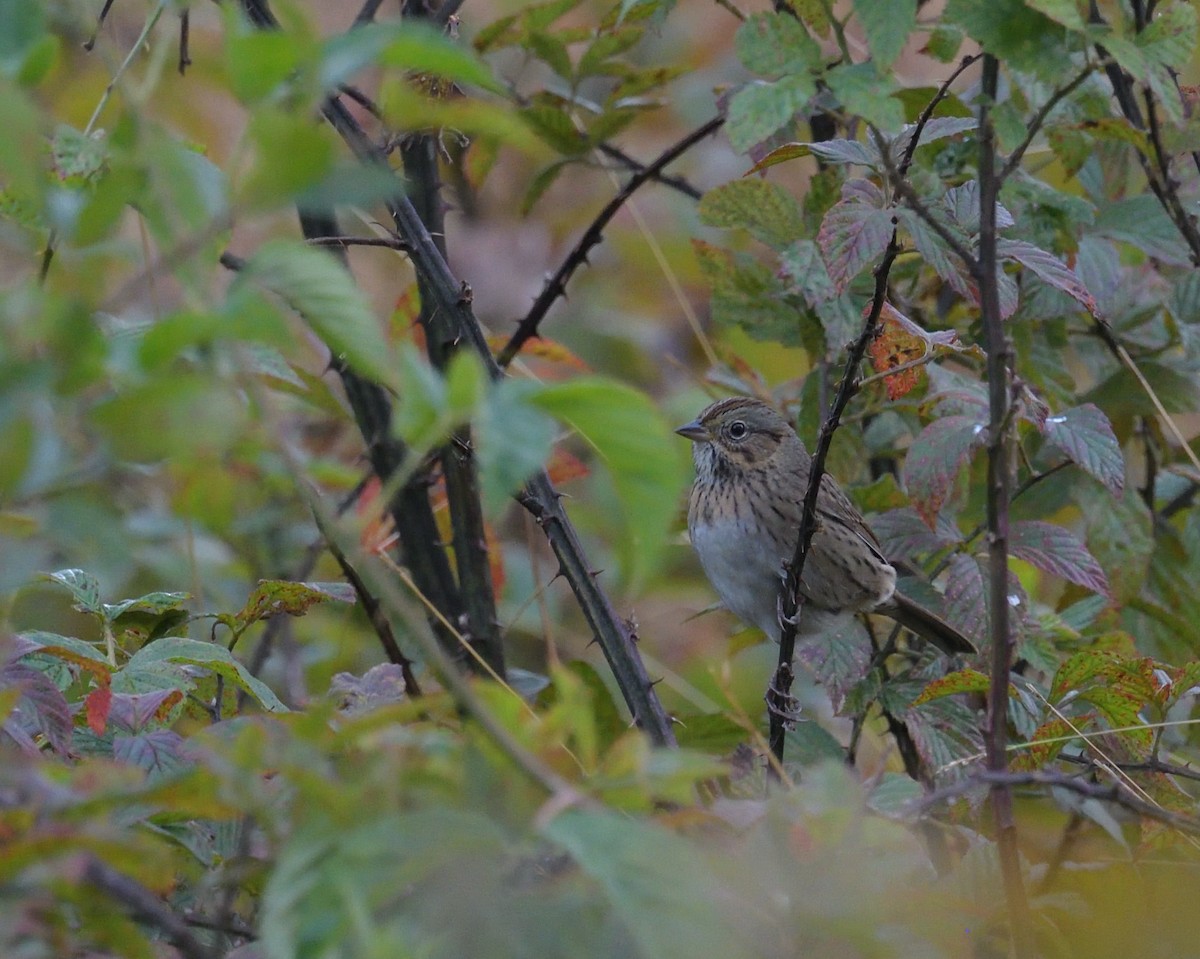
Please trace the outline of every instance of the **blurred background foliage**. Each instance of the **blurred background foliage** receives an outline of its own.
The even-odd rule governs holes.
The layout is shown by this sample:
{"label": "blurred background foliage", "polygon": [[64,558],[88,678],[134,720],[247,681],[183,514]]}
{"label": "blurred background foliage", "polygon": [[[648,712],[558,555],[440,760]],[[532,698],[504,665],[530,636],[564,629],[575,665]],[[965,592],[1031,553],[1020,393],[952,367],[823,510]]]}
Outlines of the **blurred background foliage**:
{"label": "blurred background foliage", "polygon": [[[869,374],[834,440],[829,465],[932,605],[981,642],[987,641],[983,366],[977,288],[955,253],[977,243],[977,70],[938,87],[981,47],[1003,61],[1003,95],[994,112],[1001,157],[1017,156],[1001,195],[1001,303],[1013,342],[1020,447],[1012,540],[1017,652],[1010,707],[1014,771],[1029,774],[1018,820],[1039,950],[1057,956],[1195,953],[1195,706],[1200,524],[1195,515],[1200,243],[1192,225],[1196,11],[1191,3],[972,0],[778,4],[489,0],[438,10],[302,2],[178,3],[0,0],[0,793],[0,951],[7,956],[553,956],[985,956],[1009,954],[1003,897],[980,783],[983,673],[872,633],[801,647],[803,721],[788,733],[786,789],[767,786],[762,695],[775,651],[717,611],[682,530],[688,443],[670,433],[713,397],[741,391],[777,402],[812,446],[895,225],[902,245]],[[441,541],[456,541],[437,452],[469,435],[507,681],[453,685],[431,639],[462,627],[430,615],[395,547],[391,483],[376,478],[342,367],[397,398],[386,436],[406,451],[399,471],[429,503]],[[446,257],[496,356],[519,328],[533,333],[499,381],[469,348],[440,362],[409,255],[386,213],[397,175],[358,161],[320,111],[334,95],[393,165],[423,142],[441,169]],[[580,533],[585,559],[636,642],[683,749],[653,748],[635,724],[539,524],[511,496],[543,465]],[[337,214],[350,268],[302,238],[296,211]],[[637,170],[688,137],[677,159],[593,225]],[[894,175],[915,122],[935,100],[902,191]],[[555,296],[532,332],[527,315],[549,285]]]}

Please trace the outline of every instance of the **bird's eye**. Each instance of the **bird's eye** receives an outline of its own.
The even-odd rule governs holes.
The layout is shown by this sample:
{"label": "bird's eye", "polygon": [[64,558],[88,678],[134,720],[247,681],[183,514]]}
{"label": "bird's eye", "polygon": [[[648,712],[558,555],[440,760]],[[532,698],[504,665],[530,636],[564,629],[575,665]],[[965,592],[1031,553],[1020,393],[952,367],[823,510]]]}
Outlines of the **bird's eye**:
{"label": "bird's eye", "polygon": [[748,432],[748,429],[745,423],[741,421],[735,421],[729,425],[729,436],[734,440],[740,440],[745,438]]}

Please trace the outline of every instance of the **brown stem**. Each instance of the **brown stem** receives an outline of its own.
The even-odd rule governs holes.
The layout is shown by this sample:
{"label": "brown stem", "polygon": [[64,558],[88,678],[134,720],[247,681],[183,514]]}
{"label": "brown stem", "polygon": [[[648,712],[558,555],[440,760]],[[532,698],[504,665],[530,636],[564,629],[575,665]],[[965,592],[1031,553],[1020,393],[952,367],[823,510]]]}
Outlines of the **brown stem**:
{"label": "brown stem", "polygon": [[[996,269],[996,202],[1000,184],[996,171],[995,133],[990,112],[996,98],[999,63],[990,53],[984,57],[979,129],[980,230],[976,280],[980,292],[982,320],[986,342],[990,418],[987,501],[990,570],[989,575],[991,659],[990,685],[985,723],[986,761],[989,773],[1004,775],[1007,771],[1007,710],[1009,679],[1013,650],[1009,622],[1008,540],[1012,477],[1013,443],[1009,373],[1013,351],[1001,317]],[[1016,959],[1029,959],[1034,953],[1030,910],[1021,871],[1011,787],[1006,780],[996,780],[990,793],[1009,917],[1011,943]]]}

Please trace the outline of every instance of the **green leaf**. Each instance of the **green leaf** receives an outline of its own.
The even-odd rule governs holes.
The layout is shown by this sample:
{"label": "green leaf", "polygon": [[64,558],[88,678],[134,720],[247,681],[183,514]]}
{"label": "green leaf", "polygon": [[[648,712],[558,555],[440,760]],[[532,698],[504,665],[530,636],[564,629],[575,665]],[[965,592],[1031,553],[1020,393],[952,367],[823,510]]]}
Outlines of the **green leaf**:
{"label": "green leaf", "polygon": [[955,27],[939,24],[930,34],[923,50],[935,59],[943,63],[948,63],[955,58],[963,42],[963,33]]}
{"label": "green leaf", "polygon": [[789,75],[774,83],[752,83],[737,92],[730,102],[725,127],[726,134],[734,150],[742,154],[769,137],[794,119],[816,92],[815,83],[808,75]]}
{"label": "green leaf", "polygon": [[795,74],[803,74],[820,62],[820,47],[808,34],[803,25],[796,17],[779,13],[756,13],[742,23],[735,36],[735,49],[740,60],[749,70],[763,77],[772,79]]}
{"label": "green leaf", "polygon": [[1081,540],[1071,531],[1058,525],[1039,521],[1022,521],[1014,522],[1010,530],[1010,547],[1012,555],[1024,560],[1037,568],[1068,580],[1104,595],[1109,595],[1108,583],[1104,572]]}
{"label": "green leaf", "polygon": [[267,98],[305,65],[314,62],[318,48],[313,40],[294,31],[259,30],[231,24],[226,31],[225,66],[229,79],[229,86],[236,97],[244,103],[251,104]]}
{"label": "green leaf", "polygon": [[554,818],[542,829],[546,837],[568,850],[580,869],[599,884],[615,918],[637,946],[637,955],[666,959],[703,956],[742,956],[745,951],[734,935],[728,917],[722,915],[721,903],[737,901],[722,887],[714,873],[692,844],[666,831],[611,812],[571,810]]}
{"label": "green leaf", "polygon": [[762,242],[777,249],[786,247],[804,233],[803,215],[799,205],[791,194],[774,183],[755,178],[734,180],[706,193],[700,202],[699,213],[701,221],[711,226],[727,228],[737,227],[744,228]]}
{"label": "green leaf", "polygon": [[1105,414],[1093,404],[1087,403],[1048,417],[1043,427],[1047,442],[1058,448],[1072,461],[1101,482],[1113,496],[1120,496],[1125,486],[1125,464],[1120,445]]}
{"label": "green leaf", "polygon": [[909,35],[915,26],[917,7],[916,0],[888,0],[884,3],[877,0],[854,0],[854,10],[863,27],[872,59],[880,71],[888,70],[904,48]]}
{"label": "green leaf", "polygon": [[243,628],[262,619],[281,614],[296,616],[304,615],[312,606],[332,601],[355,604],[358,596],[349,584],[338,582],[301,582],[278,580],[260,580],[242,608],[234,617],[238,627]]}
{"label": "green leaf", "polygon": [[126,613],[132,612],[147,613],[156,615],[180,609],[191,597],[187,592],[160,592],[146,594],[133,599],[129,599],[113,604],[103,604],[102,608],[106,618],[112,621]]}
{"label": "green leaf", "polygon": [[100,590],[99,583],[95,576],[81,569],[72,568],[42,574],[44,578],[63,586],[70,591],[76,602],[76,608],[82,611],[101,615]]}
{"label": "green leaf", "polygon": [[367,300],[346,269],[328,253],[290,241],[271,241],[262,247],[248,262],[235,283],[257,283],[275,294],[308,321],[336,357],[344,360],[359,373],[386,385],[398,385],[395,357]]}
{"label": "green leaf", "polygon": [[122,393],[96,406],[91,413],[92,422],[101,429],[117,455],[126,460],[149,463],[172,458],[195,457],[204,453],[225,453],[239,433],[246,416],[245,406],[232,390],[215,388],[212,378],[196,373],[174,373],[165,370],[163,375]]}
{"label": "green leaf", "polygon": [[607,469],[623,511],[620,524],[625,532],[620,547],[625,569],[636,579],[655,568],[674,517],[676,498],[686,482],[686,468],[683,451],[666,420],[644,394],[624,384],[595,377],[585,377],[547,386],[532,396],[530,403],[573,427],[596,452]]}
{"label": "green leaf", "polygon": [[795,659],[804,665],[828,693],[835,713],[840,714],[846,701],[847,693],[865,676],[870,665],[870,640],[862,623],[855,617],[844,617],[837,620],[834,625],[815,634],[802,636],[796,644]]}
{"label": "green leaf", "polygon": [[238,191],[241,202],[253,209],[269,209],[291,200],[320,182],[333,169],[336,153],[336,135],[327,124],[315,124],[310,116],[280,110],[260,109],[252,115],[248,130],[249,137],[254,146],[254,162]]}
{"label": "green leaf", "polygon": [[756,339],[777,341],[789,346],[800,343],[801,319],[800,312],[786,301],[786,287],[772,270],[744,254],[733,254],[694,239],[693,248],[697,254],[701,269],[712,288],[711,309],[713,321],[718,326],[739,326]]}
{"label": "green leaf", "polygon": [[437,29],[417,21],[407,20],[402,25],[398,23],[391,27],[394,37],[375,59],[379,65],[419,73],[426,73],[459,83],[476,85],[494,93],[503,94],[505,89],[494,77],[490,68],[468,48],[454,42]]}
{"label": "green leaf", "polygon": [[898,132],[903,125],[905,117],[902,103],[891,94],[896,92],[894,81],[888,76],[882,75],[873,63],[843,64],[833,67],[824,78],[846,111],[862,118],[886,133]]}
{"label": "green leaf", "polygon": [[1073,31],[1081,32],[1087,29],[1086,14],[1087,6],[1085,2],[1082,6],[1076,0],[1025,0],[1027,6]]}
{"label": "green leaf", "polygon": [[220,675],[252,695],[268,712],[288,712],[287,708],[264,683],[255,677],[222,645],[181,637],[167,637],[152,642],[134,655],[120,672],[134,677],[143,670],[152,671],[164,665],[186,665],[202,667]]}
{"label": "green leaf", "polygon": [[1032,9],[1022,0],[948,0],[944,16],[947,23],[959,26],[987,52],[1007,61],[1017,69],[1034,71],[1060,78],[1062,59],[1066,42],[1064,29],[1043,14]]}
{"label": "green leaf", "polygon": [[552,449],[555,431],[554,421],[531,402],[531,394],[537,393],[537,385],[528,381],[506,379],[495,384],[487,400],[478,407],[474,437],[480,487],[485,511],[495,516],[507,505],[509,498],[546,460]]}

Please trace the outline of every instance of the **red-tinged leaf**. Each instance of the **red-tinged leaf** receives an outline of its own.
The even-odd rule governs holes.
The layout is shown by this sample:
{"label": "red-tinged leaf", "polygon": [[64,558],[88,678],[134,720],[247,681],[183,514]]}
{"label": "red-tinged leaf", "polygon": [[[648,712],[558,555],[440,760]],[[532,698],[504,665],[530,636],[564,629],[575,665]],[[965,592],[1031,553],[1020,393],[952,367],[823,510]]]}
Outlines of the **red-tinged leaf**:
{"label": "red-tinged leaf", "polygon": [[557,486],[575,479],[586,477],[590,472],[587,464],[561,445],[555,447],[546,466],[547,473],[552,483]]}
{"label": "red-tinged leaf", "polygon": [[948,416],[934,421],[920,433],[909,448],[902,472],[905,487],[917,512],[932,530],[935,526],[937,516],[961,470],[968,462],[974,450],[983,444],[986,438],[986,427],[976,419],[966,416]]}
{"label": "red-tinged leaf", "polygon": [[[879,373],[887,373],[909,363],[920,361],[934,351],[937,346],[953,347],[957,340],[957,334],[952,331],[931,335],[889,304],[884,302],[879,318],[880,330],[868,349],[875,369]],[[924,372],[919,365],[884,377],[890,399],[895,400],[907,394],[920,383]]]}
{"label": "red-tinged leaf", "polygon": [[962,537],[952,520],[939,513],[935,529],[930,528],[910,506],[887,511],[871,518],[871,527],[882,545],[885,555],[894,560],[909,559],[928,554],[961,541]]}
{"label": "red-tinged leaf", "polygon": [[170,730],[157,730],[132,736],[115,736],[113,742],[113,753],[116,760],[129,763],[145,771],[151,780],[176,772],[187,763],[183,753],[184,741],[180,735]]}
{"label": "red-tinged leaf", "polygon": [[88,727],[98,736],[103,735],[107,725],[113,697],[111,687],[106,685],[98,688],[89,693],[85,700],[85,710]]}
{"label": "red-tinged leaf", "polygon": [[1031,271],[1046,283],[1066,293],[1078,302],[1092,315],[1098,315],[1098,308],[1094,298],[1072,268],[1052,254],[1026,241],[999,238],[997,242],[997,253],[1000,258],[1014,260]]}
{"label": "red-tinged leaf", "polygon": [[[71,711],[63,694],[45,673],[23,663],[11,662],[0,668],[0,689],[15,688],[19,690],[20,697],[4,728],[21,743],[36,734],[41,734],[57,754],[66,755],[70,752],[73,724]],[[24,739],[20,736],[17,730],[24,732]]]}
{"label": "red-tinged leaf", "polygon": [[174,709],[183,699],[183,692],[179,689],[173,688],[135,694],[117,693],[112,698],[109,721],[126,732],[136,734],[144,731],[147,726],[164,724],[170,721]]}
{"label": "red-tinged leaf", "polygon": [[979,561],[971,555],[956,554],[951,558],[947,569],[944,612],[946,620],[982,648],[988,640],[989,624],[986,579]]}
{"label": "red-tinged leaf", "polygon": [[357,598],[352,586],[345,583],[310,583],[274,580],[261,580],[235,619],[240,625],[245,626],[267,617],[285,613],[294,616],[302,615],[314,605],[330,601],[354,603]]}
{"label": "red-tinged leaf", "polygon": [[850,181],[843,188],[843,198],[826,213],[816,239],[824,254],[830,276],[839,292],[844,291],[854,277],[867,265],[881,256],[889,243],[893,230],[893,211],[884,208],[884,197],[877,187],[867,181]]}
{"label": "red-tinged leaf", "polygon": [[1046,440],[1064,453],[1069,459],[1098,480],[1115,496],[1120,496],[1125,486],[1125,465],[1120,445],[1106,415],[1095,404],[1088,403],[1045,418],[1044,430]]}
{"label": "red-tinged leaf", "polygon": [[1104,595],[1109,595],[1109,587],[1106,575],[1085,544],[1074,532],[1055,524],[1038,521],[1018,521],[1011,526],[1009,545],[1011,554],[1042,570]]}
{"label": "red-tinged leaf", "polygon": [[[555,367],[562,368],[557,371],[541,371],[549,374],[571,370],[590,373],[591,369],[586,362],[575,354],[565,345],[557,341],[537,336],[524,341],[518,355],[523,358],[543,360]],[[486,338],[493,353],[499,353],[507,343],[507,337],[493,335]]]}
{"label": "red-tinged leaf", "polygon": [[770,167],[795,159],[810,155],[808,144],[792,142],[773,149],[766,156],[761,159],[749,170],[742,177],[747,177],[760,172]]}
{"label": "red-tinged leaf", "polygon": [[1072,736],[1076,731],[1085,732],[1093,725],[1097,714],[1090,712],[1068,719],[1056,716],[1037,728],[1032,735],[1028,744],[1016,753],[1009,766],[1012,771],[1031,771],[1040,769],[1057,756],[1071,740],[1063,737]]}
{"label": "red-tinged leaf", "polygon": [[835,628],[798,640],[796,648],[796,660],[804,665],[821,684],[829,695],[835,712],[840,713],[848,692],[865,676],[870,664],[869,646],[863,625],[857,618],[849,618]]}
{"label": "red-tinged leaf", "polygon": [[1111,675],[1116,659],[1112,654],[1092,649],[1088,649],[1074,654],[1058,668],[1051,685],[1049,700],[1052,704],[1058,704],[1068,692],[1079,690],[1097,676]]}
{"label": "red-tinged leaf", "polygon": [[967,668],[953,672],[943,677],[934,680],[927,685],[921,693],[910,705],[915,708],[940,697],[966,692],[985,693],[990,687],[990,678],[977,670]]}

